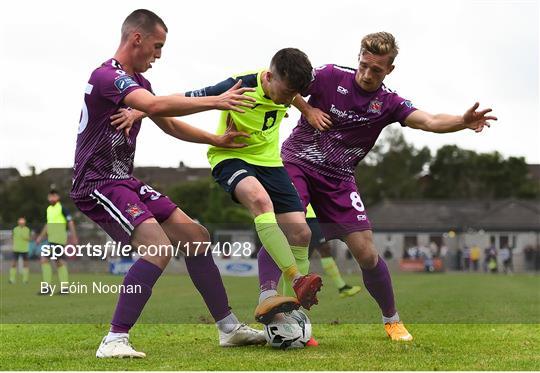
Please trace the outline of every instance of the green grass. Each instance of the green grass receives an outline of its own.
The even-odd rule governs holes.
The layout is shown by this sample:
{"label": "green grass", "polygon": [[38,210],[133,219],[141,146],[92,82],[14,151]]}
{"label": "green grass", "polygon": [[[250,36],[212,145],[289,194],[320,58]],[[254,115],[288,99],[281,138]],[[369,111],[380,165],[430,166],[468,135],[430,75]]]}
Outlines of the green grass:
{"label": "green grass", "polygon": [[[319,305],[309,313],[320,347],[300,350],[280,351],[265,347],[226,349],[217,347],[217,333],[201,300],[187,276],[167,275],[160,279],[139,323],[131,332],[132,343],[149,355],[145,360],[98,360],[93,356],[98,343],[107,330],[117,295],[91,294],[47,297],[35,295],[40,277],[33,275],[30,285],[7,285],[4,275],[0,283],[1,296],[0,311],[0,370],[540,370],[540,277],[530,275],[498,276],[467,274],[397,274],[392,277],[400,312],[415,340],[410,343],[393,343],[388,340],[380,323],[378,308],[365,290],[353,298],[340,299],[334,287],[328,282],[321,293]],[[243,320],[250,321],[257,296],[256,278],[228,278],[224,280],[234,312]],[[92,281],[119,283],[122,278],[108,275],[73,274],[70,280],[88,284]],[[349,283],[361,283],[358,276],[345,277]]]}

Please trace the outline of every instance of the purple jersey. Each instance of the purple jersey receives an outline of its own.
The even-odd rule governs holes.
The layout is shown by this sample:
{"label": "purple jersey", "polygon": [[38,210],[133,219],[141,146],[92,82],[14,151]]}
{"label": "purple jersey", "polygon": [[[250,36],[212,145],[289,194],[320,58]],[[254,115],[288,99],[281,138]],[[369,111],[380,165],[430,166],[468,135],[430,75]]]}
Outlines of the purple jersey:
{"label": "purple jersey", "polygon": [[394,122],[399,122],[403,125],[407,116],[415,110],[411,102],[399,96],[383,85],[376,92],[368,92],[359,87],[355,80],[356,70],[329,64],[315,69],[315,79],[305,95],[310,95],[309,104],[330,115],[333,125],[330,130],[321,132],[313,128],[302,115],[297,125],[288,139],[283,143],[281,153],[283,161],[301,165],[325,175],[345,180],[354,181],[354,173],[356,166],[372,148],[383,128]]}
{"label": "purple jersey", "polygon": [[117,131],[111,124],[110,116],[116,113],[118,109],[127,107],[122,100],[131,92],[142,87],[152,92],[151,83],[140,74],[136,73],[132,76],[125,72],[119,62],[114,59],[109,59],[93,72],[86,87],[76,146],[73,180],[71,198],[79,198],[87,196],[97,187],[108,181],[126,179],[130,178],[133,170],[134,155],[136,146],[136,138],[141,126],[141,121],[135,122],[127,138],[122,131]]}

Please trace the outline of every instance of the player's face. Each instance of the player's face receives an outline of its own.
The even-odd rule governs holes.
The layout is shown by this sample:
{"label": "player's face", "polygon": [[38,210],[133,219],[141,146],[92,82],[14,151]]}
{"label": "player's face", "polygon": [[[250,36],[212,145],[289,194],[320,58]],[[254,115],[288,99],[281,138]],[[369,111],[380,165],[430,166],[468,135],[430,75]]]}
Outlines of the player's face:
{"label": "player's face", "polygon": [[60,199],[58,194],[54,193],[50,194],[48,194],[48,200],[49,204],[53,205],[57,203],[59,200]]}
{"label": "player's face", "polygon": [[146,71],[151,68],[154,62],[161,57],[161,52],[166,40],[166,32],[161,26],[157,26],[152,34],[144,35],[140,34],[136,39],[136,63],[134,66],[134,70],[141,73]]}
{"label": "player's face", "polygon": [[267,71],[266,76],[262,78],[266,80],[265,89],[266,93],[274,103],[287,106],[291,104],[294,98],[298,92],[290,88],[284,80],[280,78],[277,74]]}
{"label": "player's face", "polygon": [[355,79],[359,86],[363,89],[370,92],[376,91],[381,85],[385,77],[392,72],[395,66],[390,63],[391,57],[390,55],[377,55],[364,51],[359,55],[359,67]]}
{"label": "player's face", "polygon": [[18,225],[20,226],[24,226],[26,225],[26,221],[25,218],[19,218],[18,221]]}

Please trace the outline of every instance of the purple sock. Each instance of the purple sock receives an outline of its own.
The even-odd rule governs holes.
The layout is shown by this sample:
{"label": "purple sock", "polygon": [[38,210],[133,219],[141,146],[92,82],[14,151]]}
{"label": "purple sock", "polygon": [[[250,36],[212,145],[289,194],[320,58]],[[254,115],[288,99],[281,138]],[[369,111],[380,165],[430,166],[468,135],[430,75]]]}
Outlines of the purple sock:
{"label": "purple sock", "polygon": [[269,290],[276,290],[279,282],[280,276],[282,275],[282,271],[280,269],[271,257],[264,247],[261,247],[257,257],[258,261],[258,272],[260,288],[261,292]]}
{"label": "purple sock", "polygon": [[116,333],[128,333],[139,317],[144,307],[151,295],[153,286],[160,276],[162,271],[159,267],[143,259],[139,259],[133,264],[124,278],[123,285],[139,286],[142,289],[140,293],[136,292],[132,293],[120,293],[115,312],[112,319],[110,331]]}
{"label": "purple sock", "polygon": [[368,291],[378,304],[384,317],[392,317],[396,312],[394,297],[391,279],[387,266],[383,259],[379,255],[377,265],[371,269],[362,269],[363,281]]}
{"label": "purple sock", "polygon": [[200,255],[196,256],[185,257],[186,266],[191,279],[197,289],[203,298],[212,316],[216,322],[231,314],[231,309],[228,302],[228,298],[218,269],[211,255]]}

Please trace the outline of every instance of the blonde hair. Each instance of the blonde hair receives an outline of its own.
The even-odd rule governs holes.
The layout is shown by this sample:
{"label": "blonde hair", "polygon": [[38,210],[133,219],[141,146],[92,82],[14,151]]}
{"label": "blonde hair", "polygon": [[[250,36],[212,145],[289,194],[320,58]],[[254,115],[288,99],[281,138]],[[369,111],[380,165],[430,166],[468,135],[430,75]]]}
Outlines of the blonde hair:
{"label": "blonde hair", "polygon": [[365,51],[369,52],[376,55],[390,55],[390,64],[392,64],[395,58],[398,54],[399,49],[394,37],[391,33],[385,32],[379,32],[373,33],[367,35],[362,39],[361,44],[360,55]]}

